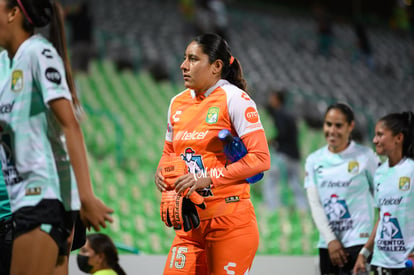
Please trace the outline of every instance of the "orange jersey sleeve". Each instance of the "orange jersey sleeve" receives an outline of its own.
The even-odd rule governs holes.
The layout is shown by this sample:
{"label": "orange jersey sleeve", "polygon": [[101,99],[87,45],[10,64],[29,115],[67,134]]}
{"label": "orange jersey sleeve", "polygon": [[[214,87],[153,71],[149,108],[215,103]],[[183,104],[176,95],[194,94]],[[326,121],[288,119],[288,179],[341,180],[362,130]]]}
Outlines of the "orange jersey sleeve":
{"label": "orange jersey sleeve", "polygon": [[242,140],[246,147],[248,152],[243,158],[236,162],[226,166],[222,177],[212,179],[213,185],[217,187],[223,185],[232,184],[234,181],[234,179],[245,179],[252,176],[264,171],[268,170],[270,167],[270,155],[266,137],[264,131],[256,131],[248,134],[242,137]]}
{"label": "orange jersey sleeve", "polygon": [[158,168],[160,165],[160,163],[162,163],[164,159],[168,157],[172,154],[174,153],[173,147],[172,143],[166,140],[164,143],[164,146],[162,155],[160,160],[158,164]]}

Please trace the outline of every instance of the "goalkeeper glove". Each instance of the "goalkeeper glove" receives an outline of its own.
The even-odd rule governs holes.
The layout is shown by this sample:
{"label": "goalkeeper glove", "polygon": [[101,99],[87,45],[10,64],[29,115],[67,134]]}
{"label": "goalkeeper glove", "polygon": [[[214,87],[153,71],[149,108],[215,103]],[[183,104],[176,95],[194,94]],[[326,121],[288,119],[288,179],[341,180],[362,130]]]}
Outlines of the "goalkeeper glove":
{"label": "goalkeeper glove", "polygon": [[206,208],[203,197],[196,192],[192,193],[188,199],[185,195],[188,193],[188,188],[187,191],[182,194],[178,194],[174,191],[166,191],[162,193],[161,206],[160,212],[163,222],[169,227],[174,227],[174,229],[180,229],[183,227],[186,232],[190,230],[199,226],[200,222],[199,216],[196,207],[197,206],[202,209]]}
{"label": "goalkeeper glove", "polygon": [[177,196],[177,194],[174,189],[170,191],[166,191],[162,192],[161,202],[160,207],[160,213],[162,221],[169,227],[173,227],[177,229],[179,229],[181,226],[178,219],[175,218],[175,207]]}
{"label": "goalkeeper glove", "polygon": [[162,162],[160,166],[161,166],[161,173],[164,177],[164,181],[167,185],[167,190],[173,190],[175,187],[175,183],[178,178],[179,177],[183,175],[187,174],[187,168],[185,162],[179,157],[174,154],[169,155],[171,156],[165,158]]}

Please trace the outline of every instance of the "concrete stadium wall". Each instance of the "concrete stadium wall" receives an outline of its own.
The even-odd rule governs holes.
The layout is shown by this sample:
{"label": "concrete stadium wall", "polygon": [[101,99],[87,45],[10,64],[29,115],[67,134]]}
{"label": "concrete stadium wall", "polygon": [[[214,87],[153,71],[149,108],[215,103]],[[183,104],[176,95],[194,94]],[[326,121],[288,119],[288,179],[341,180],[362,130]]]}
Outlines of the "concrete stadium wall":
{"label": "concrete stadium wall", "polygon": [[[317,258],[312,256],[256,256],[250,275],[278,274],[279,275],[317,275]],[[128,275],[137,275],[141,274],[150,275],[160,275],[162,273],[166,258],[166,255],[149,256],[147,255],[120,255],[120,263]],[[77,268],[76,255],[71,255],[69,269],[69,275],[85,275]]]}

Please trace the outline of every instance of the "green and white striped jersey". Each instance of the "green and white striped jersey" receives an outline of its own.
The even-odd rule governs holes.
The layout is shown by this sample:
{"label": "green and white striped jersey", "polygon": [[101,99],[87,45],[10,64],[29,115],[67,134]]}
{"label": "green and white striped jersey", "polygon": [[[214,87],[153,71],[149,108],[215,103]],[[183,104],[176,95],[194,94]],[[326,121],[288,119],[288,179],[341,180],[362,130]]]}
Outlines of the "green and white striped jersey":
{"label": "green and white striped jersey", "polygon": [[63,202],[67,210],[76,210],[80,208],[79,198],[74,174],[70,163],[62,130],[48,104],[52,100],[60,98],[71,100],[71,96],[66,82],[64,66],[62,60],[50,42],[40,35],[34,35],[22,44],[11,61],[6,51],[0,52],[0,159],[5,182],[7,186],[11,207],[13,212],[24,206],[33,206],[43,199],[57,199]]}
{"label": "green and white striped jersey", "polygon": [[376,171],[374,180],[375,186],[375,203],[380,210],[378,227],[376,232],[373,257],[371,263],[377,266],[389,268],[404,268],[406,259],[408,258],[408,254],[414,252],[414,191],[412,186],[414,178],[414,161],[408,158],[404,158],[396,165],[390,168],[388,161],[384,162]]}
{"label": "green and white striped jersey", "polygon": [[[373,182],[374,173],[380,162],[379,158],[376,155],[370,148],[351,142],[349,146],[342,152],[338,153],[333,153],[328,150],[328,146],[322,147],[307,157],[305,167],[305,188],[312,186],[316,186],[318,191],[319,197],[332,230],[338,240],[346,247],[365,244],[372,230],[374,223]],[[318,245],[319,248],[327,248],[327,244],[320,234]]]}

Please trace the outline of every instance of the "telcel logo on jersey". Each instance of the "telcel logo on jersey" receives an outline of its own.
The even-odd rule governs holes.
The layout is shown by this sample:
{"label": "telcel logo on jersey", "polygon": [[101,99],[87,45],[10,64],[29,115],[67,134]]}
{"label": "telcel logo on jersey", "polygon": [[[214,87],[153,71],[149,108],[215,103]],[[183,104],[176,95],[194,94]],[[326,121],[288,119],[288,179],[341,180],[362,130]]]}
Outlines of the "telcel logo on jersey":
{"label": "telcel logo on jersey", "polygon": [[12,110],[15,102],[13,101],[12,103],[8,104],[6,104],[0,105],[0,113],[3,114],[10,113]]}
{"label": "telcel logo on jersey", "polygon": [[185,131],[184,133],[180,132],[177,135],[176,139],[187,140],[201,140],[205,138],[209,130],[207,130],[203,132],[199,132],[194,130],[195,131],[191,132]]}
{"label": "telcel logo on jersey", "polygon": [[325,181],[327,180],[322,181],[321,186],[321,187],[332,188],[342,188],[349,187],[352,182],[352,179],[351,179],[347,181]]}
{"label": "telcel logo on jersey", "polygon": [[380,198],[379,200],[379,204],[380,206],[387,205],[400,205],[401,201],[402,201],[403,197],[396,198],[390,197],[392,198]]}

